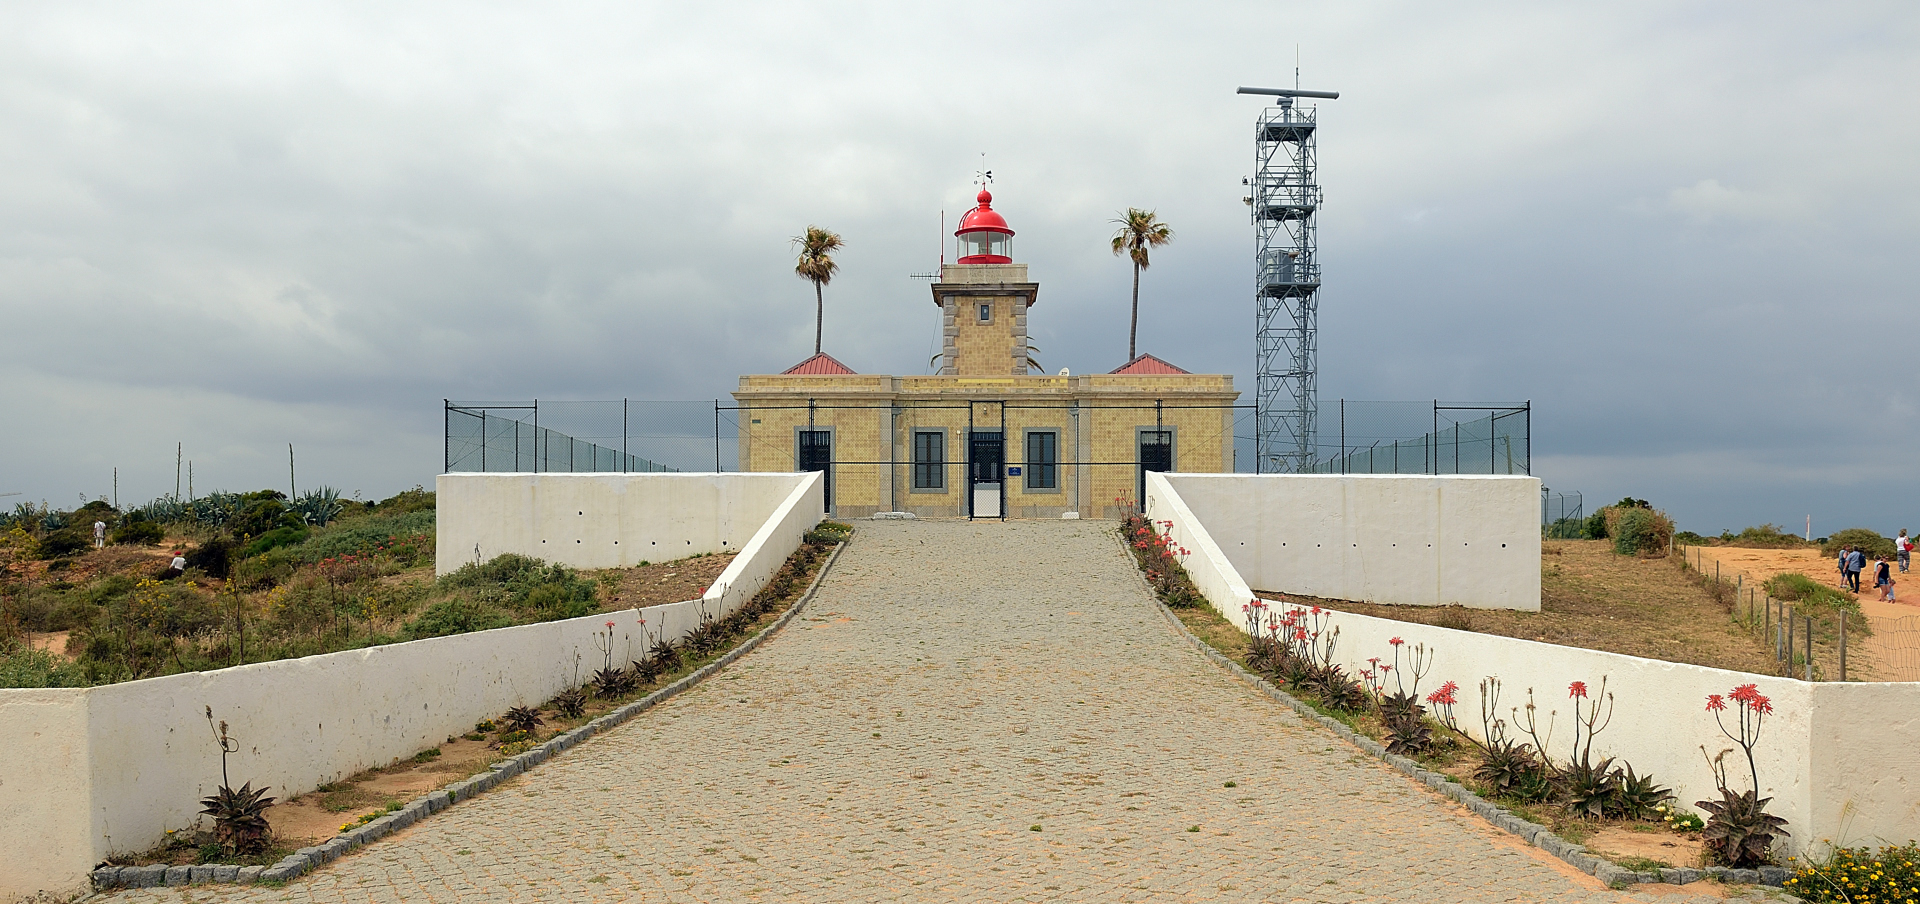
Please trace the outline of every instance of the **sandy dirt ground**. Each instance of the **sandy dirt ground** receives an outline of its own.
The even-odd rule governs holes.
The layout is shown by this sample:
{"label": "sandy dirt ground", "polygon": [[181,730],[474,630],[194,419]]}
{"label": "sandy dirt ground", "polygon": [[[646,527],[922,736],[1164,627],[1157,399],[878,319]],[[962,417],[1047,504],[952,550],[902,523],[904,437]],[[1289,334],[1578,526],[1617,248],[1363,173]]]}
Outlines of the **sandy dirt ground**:
{"label": "sandy dirt ground", "polygon": [[[1884,681],[1920,681],[1920,663],[1907,649],[1920,627],[1920,585],[1920,572],[1907,575],[1894,574],[1899,602],[1880,602],[1879,593],[1870,587],[1872,563],[1863,577],[1863,592],[1853,595],[1875,625],[1875,635],[1857,641],[1865,658],[1857,675],[1850,668],[1850,677]],[[1731,547],[1688,547],[1689,556],[1697,556],[1709,575],[1717,562],[1725,580],[1743,573],[1747,587],[1752,587],[1777,574],[1797,572],[1844,593],[1834,559],[1821,554],[1818,549],[1755,549]]]}

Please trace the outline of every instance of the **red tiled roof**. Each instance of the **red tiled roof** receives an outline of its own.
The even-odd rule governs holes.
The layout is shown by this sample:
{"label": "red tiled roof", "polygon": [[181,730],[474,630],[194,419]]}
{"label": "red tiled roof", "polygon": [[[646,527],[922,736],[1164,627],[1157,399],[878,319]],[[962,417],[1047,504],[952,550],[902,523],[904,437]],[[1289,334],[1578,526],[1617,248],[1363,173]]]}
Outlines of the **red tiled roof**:
{"label": "red tiled roof", "polygon": [[1179,367],[1149,354],[1143,353],[1126,364],[1110,372],[1112,374],[1137,375],[1175,375],[1191,373]]}
{"label": "red tiled roof", "polygon": [[857,373],[829,355],[824,353],[818,353],[782,372],[783,375],[854,375]]}

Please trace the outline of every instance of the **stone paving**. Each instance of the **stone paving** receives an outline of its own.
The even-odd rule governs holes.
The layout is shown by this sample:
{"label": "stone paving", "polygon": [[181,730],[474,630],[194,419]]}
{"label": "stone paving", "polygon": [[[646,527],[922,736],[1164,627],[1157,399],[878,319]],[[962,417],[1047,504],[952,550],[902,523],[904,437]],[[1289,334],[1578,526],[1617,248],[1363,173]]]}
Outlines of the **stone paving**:
{"label": "stone paving", "polygon": [[1103,522],[926,522],[865,522],[807,611],[764,646],[705,684],[507,784],[282,887],[208,886],[114,892],[113,901],[744,901],[795,902],[912,901],[1718,901],[1707,885],[1617,892],[1522,844],[1261,696],[1200,655],[1163,619]]}

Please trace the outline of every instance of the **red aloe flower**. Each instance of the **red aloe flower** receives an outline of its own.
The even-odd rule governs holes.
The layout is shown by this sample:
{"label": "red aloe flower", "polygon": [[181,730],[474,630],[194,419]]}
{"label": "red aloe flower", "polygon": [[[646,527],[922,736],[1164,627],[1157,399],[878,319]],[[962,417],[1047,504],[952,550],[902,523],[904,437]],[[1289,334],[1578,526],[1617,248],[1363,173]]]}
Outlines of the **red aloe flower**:
{"label": "red aloe flower", "polygon": [[609,629],[615,628],[615,622],[610,620],[605,623],[605,627]]}
{"label": "red aloe flower", "polygon": [[1706,706],[1706,710],[1710,712],[1724,711],[1726,708],[1726,702],[1722,695],[1718,694],[1711,694],[1707,696]]}
{"label": "red aloe flower", "polygon": [[1433,692],[1426,697],[1428,703],[1436,705],[1452,705],[1457,703],[1455,693],[1458,689],[1458,685],[1452,681],[1448,681],[1439,689]]}
{"label": "red aloe flower", "polygon": [[1569,687],[1570,697],[1575,698],[1584,698],[1588,696],[1586,684],[1582,681],[1573,681]]}
{"label": "red aloe flower", "polygon": [[1401,638],[1396,636],[1389,639],[1389,644],[1396,647],[1404,644],[1406,642]]}

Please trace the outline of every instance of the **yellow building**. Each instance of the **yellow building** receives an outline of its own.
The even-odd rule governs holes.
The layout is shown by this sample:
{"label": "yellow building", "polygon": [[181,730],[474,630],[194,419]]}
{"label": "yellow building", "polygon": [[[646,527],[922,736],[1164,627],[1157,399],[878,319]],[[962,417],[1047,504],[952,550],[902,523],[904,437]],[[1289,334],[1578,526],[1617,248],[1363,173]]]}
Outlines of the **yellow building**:
{"label": "yellow building", "polygon": [[1230,374],[1192,374],[1145,353],[1108,374],[1050,376],[1032,373],[1026,321],[1037,300],[1038,283],[1029,280],[1027,265],[1011,262],[1013,231],[991,206],[991,195],[984,190],[955,233],[960,255],[930,288],[940,314],[943,340],[939,374],[928,376],[862,375],[821,353],[777,375],[742,375],[737,392],[741,470],[827,472],[827,509],[839,517],[861,517],[883,512],[910,512],[922,517],[1111,517],[1140,497],[1145,470],[1220,472],[1233,470],[1234,391]]}

